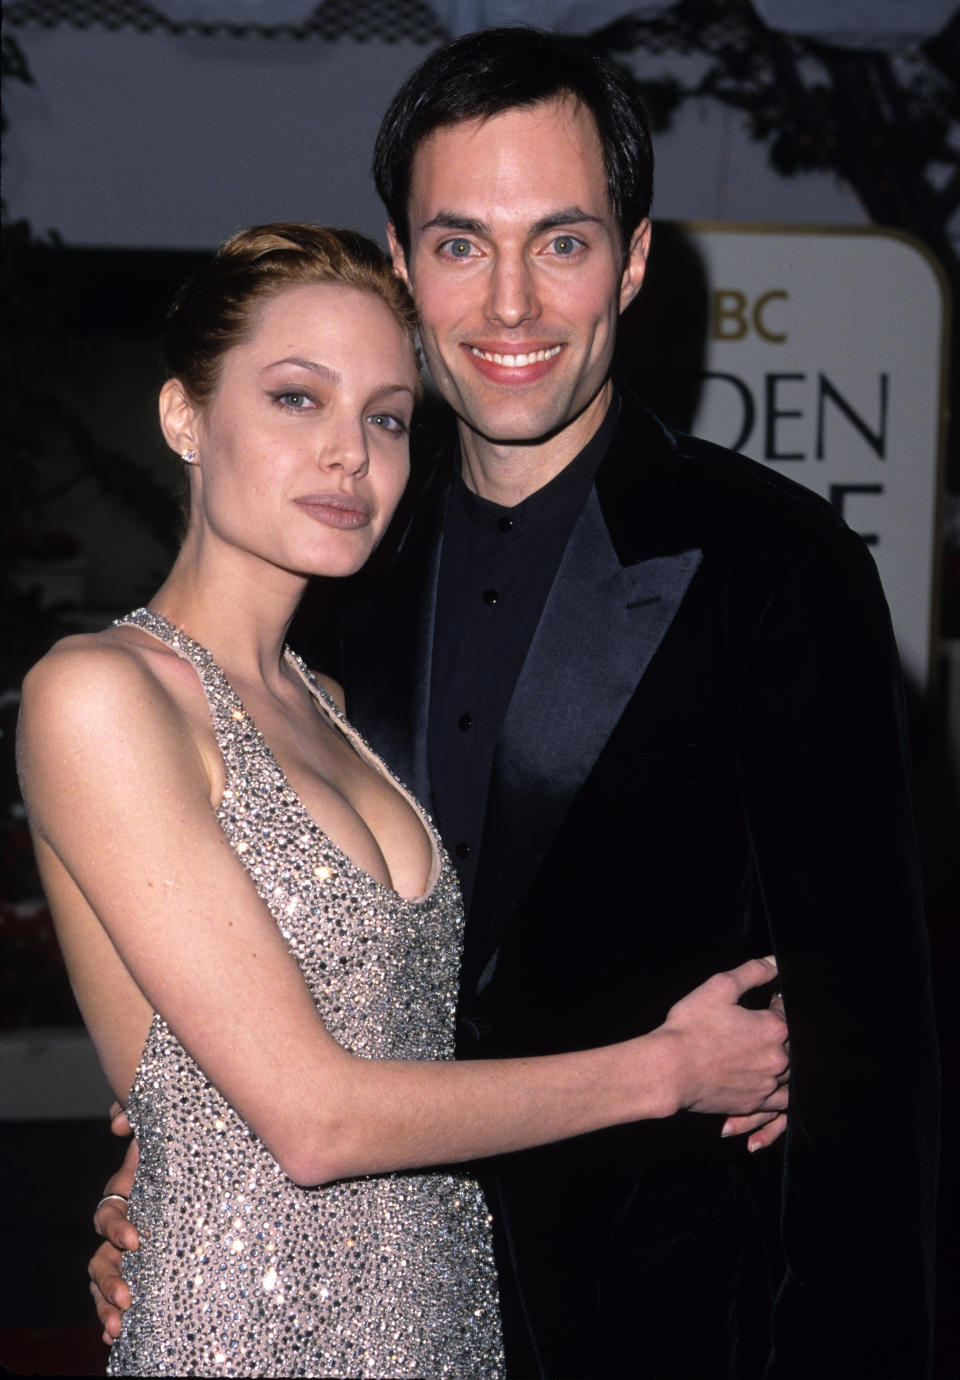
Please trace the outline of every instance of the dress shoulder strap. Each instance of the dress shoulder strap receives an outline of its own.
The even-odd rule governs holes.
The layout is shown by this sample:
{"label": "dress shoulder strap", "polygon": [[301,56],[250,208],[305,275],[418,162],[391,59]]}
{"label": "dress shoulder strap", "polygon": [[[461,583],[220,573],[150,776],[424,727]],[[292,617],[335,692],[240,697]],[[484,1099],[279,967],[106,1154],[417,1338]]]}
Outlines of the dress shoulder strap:
{"label": "dress shoulder strap", "polygon": [[210,709],[212,725],[222,754],[228,765],[242,746],[262,745],[262,738],[226,676],[209,651],[162,615],[143,606],[115,621],[114,626],[135,626],[155,638],[194,666]]}

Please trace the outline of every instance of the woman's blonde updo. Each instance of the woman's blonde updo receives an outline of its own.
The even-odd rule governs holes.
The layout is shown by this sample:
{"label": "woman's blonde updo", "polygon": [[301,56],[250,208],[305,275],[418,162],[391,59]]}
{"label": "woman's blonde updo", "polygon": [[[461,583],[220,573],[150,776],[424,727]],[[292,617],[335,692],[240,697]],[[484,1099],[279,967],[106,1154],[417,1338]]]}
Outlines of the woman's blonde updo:
{"label": "woman's blonde updo", "polygon": [[227,351],[249,335],[260,305],[286,288],[311,284],[334,284],[370,291],[383,300],[407,334],[416,353],[416,312],[407,288],[395,274],[389,259],[373,241],[356,231],[298,223],[274,223],[242,230],[223,243],[212,260],[194,273],[179,290],[170,308],[162,340],[164,365],[167,377],[178,378],[194,402],[202,406],[210,401],[218,385],[222,358]]}

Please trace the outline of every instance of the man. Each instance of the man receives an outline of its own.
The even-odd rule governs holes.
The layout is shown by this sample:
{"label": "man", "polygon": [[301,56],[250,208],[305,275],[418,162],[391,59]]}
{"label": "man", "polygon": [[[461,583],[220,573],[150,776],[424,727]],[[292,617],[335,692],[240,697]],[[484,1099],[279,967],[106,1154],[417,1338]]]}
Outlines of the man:
{"label": "man", "polygon": [[[870,554],[824,502],[762,467],[666,428],[610,377],[617,316],[641,288],[647,259],[652,164],[645,122],[628,79],[577,42],[517,28],[476,33],[432,54],[403,87],[384,119],[374,161],[395,262],[417,298],[430,373],[458,418],[458,438],[431,470],[389,572],[345,611],[342,670],[351,717],[433,811],[460,871],[469,907],[461,996],[461,1054],[476,1057],[561,1051],[625,1037],[658,1022],[674,999],[712,971],[776,947],[791,1032],[792,1084],[779,1242],[764,1235],[756,1160],[730,1153],[707,1117],[650,1122],[507,1158],[485,1170],[497,1220],[507,1336],[513,1374],[708,1379],[724,1375],[922,1377],[928,1364],[930,1223],[935,1076],[924,942],[906,787],[900,694],[886,613]],[[94,1278],[110,1291],[110,1254],[99,1256]]]}

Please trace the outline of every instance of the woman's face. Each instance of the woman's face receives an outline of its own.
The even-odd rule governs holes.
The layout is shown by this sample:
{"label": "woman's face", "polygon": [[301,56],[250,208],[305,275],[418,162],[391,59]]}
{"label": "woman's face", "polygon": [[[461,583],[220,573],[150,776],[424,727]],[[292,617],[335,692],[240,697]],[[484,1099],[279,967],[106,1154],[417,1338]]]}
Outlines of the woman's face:
{"label": "woman's face", "polygon": [[191,471],[191,536],[198,523],[202,541],[215,541],[296,574],[349,575],[361,567],[379,541],[403,491],[409,472],[409,428],[417,384],[417,371],[411,342],[387,305],[373,292],[335,284],[314,284],[286,288],[258,309],[250,336],[223,355],[218,389],[208,404],[191,412],[197,463]]}

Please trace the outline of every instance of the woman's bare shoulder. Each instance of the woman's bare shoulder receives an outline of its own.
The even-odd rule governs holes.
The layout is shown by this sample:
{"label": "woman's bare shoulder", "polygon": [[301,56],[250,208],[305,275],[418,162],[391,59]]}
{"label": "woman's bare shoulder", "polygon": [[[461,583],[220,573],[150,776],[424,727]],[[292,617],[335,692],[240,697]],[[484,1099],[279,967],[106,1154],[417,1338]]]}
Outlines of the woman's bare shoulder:
{"label": "woman's bare shoulder", "polygon": [[305,669],[309,680],[322,689],[334,702],[342,713],[345,709],[345,697],[342,685],[335,679],[312,665],[307,664],[299,655],[288,648],[288,660],[290,656],[298,666]]}
{"label": "woman's bare shoulder", "polygon": [[170,698],[166,682],[172,669],[160,670],[160,660],[179,659],[155,642],[156,649],[125,635],[127,631],[111,627],[100,632],[70,635],[57,642],[28,672],[22,687],[23,712],[32,717],[33,713],[53,714],[74,726],[84,722],[92,727],[99,719],[111,717],[118,711],[136,714]]}
{"label": "woman's bare shoulder", "polygon": [[55,644],[28,674],[23,683],[18,738],[19,763],[24,777],[40,766],[52,767],[66,755],[89,759],[104,752],[108,744],[139,741],[144,752],[176,749],[179,757],[196,755],[195,700],[204,701],[194,669],[157,641],[133,628],[110,628],[101,632],[68,636]]}
{"label": "woman's bare shoulder", "polygon": [[343,688],[339,682],[329,676],[314,670],[310,672],[314,679],[327,693],[341,711],[345,713],[345,697]]}

